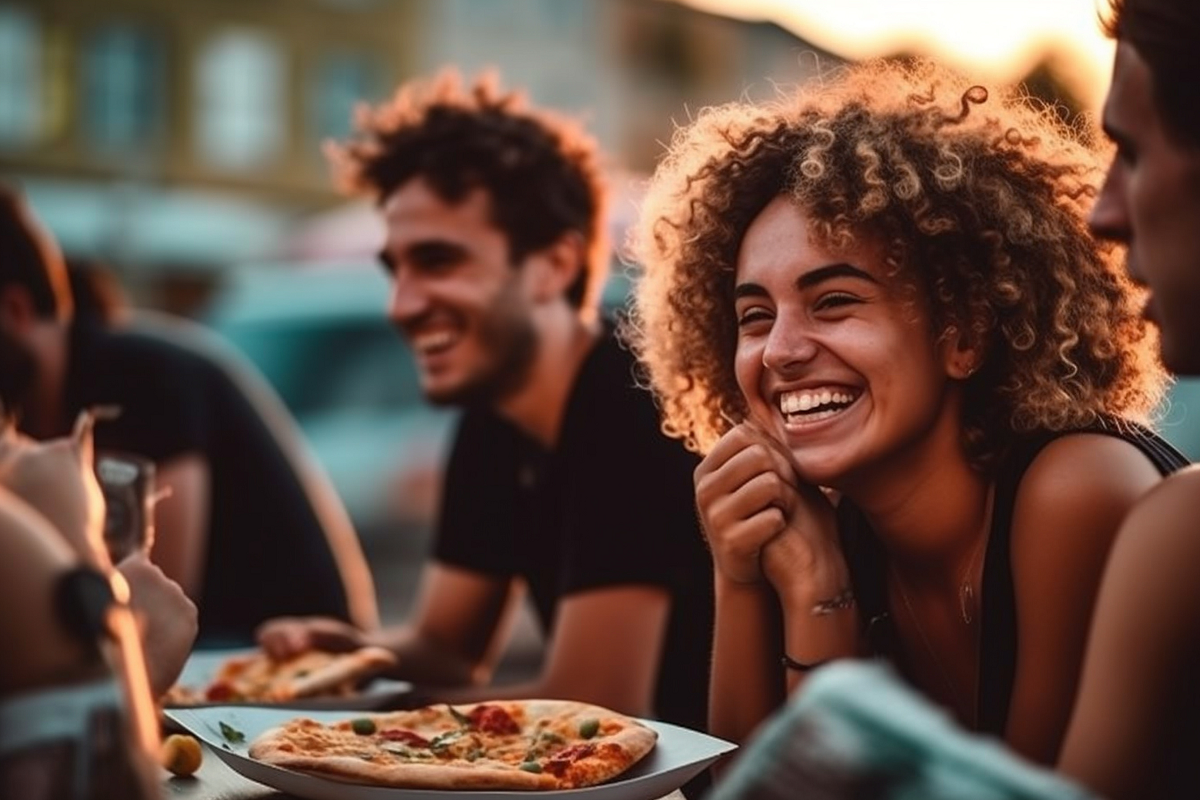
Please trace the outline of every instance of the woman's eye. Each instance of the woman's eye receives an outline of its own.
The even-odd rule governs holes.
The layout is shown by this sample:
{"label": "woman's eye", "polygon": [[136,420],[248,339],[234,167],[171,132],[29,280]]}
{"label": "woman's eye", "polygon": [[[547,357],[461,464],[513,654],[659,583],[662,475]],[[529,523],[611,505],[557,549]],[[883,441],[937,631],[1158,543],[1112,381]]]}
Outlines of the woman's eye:
{"label": "woman's eye", "polygon": [[814,305],[814,309],[818,311],[833,308],[841,307],[859,302],[858,298],[852,295],[843,293],[832,293],[821,296]]}
{"label": "woman's eye", "polygon": [[769,320],[772,316],[768,311],[760,307],[753,307],[742,311],[738,314],[737,321],[739,326],[744,326],[752,324],[759,321]]}

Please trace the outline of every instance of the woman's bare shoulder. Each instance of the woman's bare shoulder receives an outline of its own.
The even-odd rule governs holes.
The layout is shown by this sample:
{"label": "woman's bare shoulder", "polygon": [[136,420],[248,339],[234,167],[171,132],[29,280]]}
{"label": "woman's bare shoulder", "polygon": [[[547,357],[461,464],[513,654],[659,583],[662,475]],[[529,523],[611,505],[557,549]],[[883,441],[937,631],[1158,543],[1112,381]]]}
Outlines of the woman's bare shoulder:
{"label": "woman's bare shoulder", "polygon": [[1036,497],[1048,495],[1061,501],[1064,495],[1107,493],[1116,490],[1123,496],[1141,497],[1146,490],[1160,481],[1162,476],[1154,464],[1139,447],[1125,439],[1103,433],[1074,433],[1061,436],[1048,443],[1034,458],[1021,481],[1021,489]]}
{"label": "woman's bare shoulder", "polygon": [[1086,531],[1101,523],[1112,534],[1136,502],[1161,481],[1162,477],[1154,465],[1137,446],[1123,439],[1103,434],[1080,433],[1061,436],[1044,447],[1032,461],[1019,482],[1014,509],[1014,539],[1021,539],[1020,531],[1026,528],[1051,531],[1073,529]]}

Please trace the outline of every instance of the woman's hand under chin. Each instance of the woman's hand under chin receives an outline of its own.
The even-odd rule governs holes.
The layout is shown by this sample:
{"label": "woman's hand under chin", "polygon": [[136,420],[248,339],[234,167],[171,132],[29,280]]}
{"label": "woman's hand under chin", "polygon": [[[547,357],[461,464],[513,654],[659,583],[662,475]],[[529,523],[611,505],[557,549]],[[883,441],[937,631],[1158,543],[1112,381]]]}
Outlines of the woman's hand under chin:
{"label": "woman's hand under chin", "polygon": [[720,576],[734,583],[768,582],[781,594],[796,582],[809,582],[810,578],[823,584],[833,579],[844,582],[845,567],[837,540],[833,505],[819,488],[801,483],[785,448],[751,423],[738,424],[725,434],[695,471],[697,509]]}

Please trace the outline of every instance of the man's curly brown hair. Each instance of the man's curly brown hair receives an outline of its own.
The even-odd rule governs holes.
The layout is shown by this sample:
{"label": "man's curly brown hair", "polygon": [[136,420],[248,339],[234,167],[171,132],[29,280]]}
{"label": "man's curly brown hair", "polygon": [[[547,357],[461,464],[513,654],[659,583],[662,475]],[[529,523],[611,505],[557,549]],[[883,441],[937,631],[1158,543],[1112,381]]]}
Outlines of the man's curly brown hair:
{"label": "man's curly brown hair", "polygon": [[956,328],[985,355],[982,365],[966,382],[964,445],[970,461],[983,470],[1022,431],[1069,429],[1113,415],[1143,421],[1161,397],[1166,381],[1133,291],[1111,248],[1092,239],[1084,219],[1103,172],[1087,131],[1066,130],[1051,113],[1012,92],[1000,93],[972,84],[928,61],[863,63],[801,88],[794,98],[763,105],[736,103],[703,111],[677,134],[650,183],[632,245],[635,258],[644,269],[625,336],[640,357],[665,414],[664,430],[702,453],[748,411],[735,379],[733,366],[737,337],[733,292],[738,251],[749,224],[773,198],[786,194],[808,213],[813,241],[838,250],[866,237],[884,242],[890,268],[929,299],[934,337]]}
{"label": "man's curly brown hair", "polygon": [[594,308],[608,271],[608,246],[604,225],[607,199],[598,146],[577,122],[545,110],[531,107],[522,93],[502,90],[494,72],[482,73],[467,86],[457,71],[447,68],[429,80],[415,80],[401,86],[390,100],[372,108],[364,106],[356,114],[356,132],[347,142],[328,144],[326,150],[341,185],[347,190],[370,194],[380,203],[411,179],[423,178],[443,201],[456,205],[471,191],[480,187],[488,193],[493,224],[507,236],[510,261],[515,264],[572,231],[582,235],[588,256],[578,279],[567,289],[567,298],[575,308]]}

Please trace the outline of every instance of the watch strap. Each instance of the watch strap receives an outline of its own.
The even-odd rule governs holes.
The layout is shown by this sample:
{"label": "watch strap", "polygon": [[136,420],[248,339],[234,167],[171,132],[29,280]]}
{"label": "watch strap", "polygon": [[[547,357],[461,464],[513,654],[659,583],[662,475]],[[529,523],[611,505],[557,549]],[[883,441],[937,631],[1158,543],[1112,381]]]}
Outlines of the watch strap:
{"label": "watch strap", "polygon": [[100,642],[111,635],[108,619],[109,611],[116,602],[111,583],[107,577],[91,567],[79,566],[64,573],[56,583],[54,595],[55,613],[66,631],[92,648],[98,648]]}

